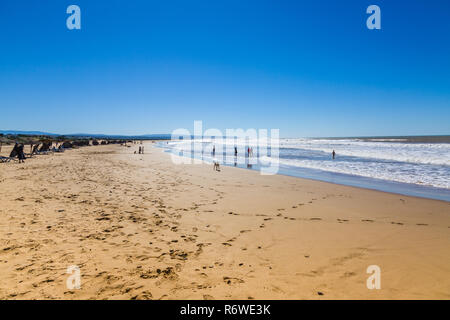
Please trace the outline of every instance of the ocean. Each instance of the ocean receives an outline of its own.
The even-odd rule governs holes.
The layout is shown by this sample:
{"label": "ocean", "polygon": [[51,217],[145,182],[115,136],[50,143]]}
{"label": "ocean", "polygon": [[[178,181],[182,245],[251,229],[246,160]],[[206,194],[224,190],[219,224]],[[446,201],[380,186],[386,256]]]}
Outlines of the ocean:
{"label": "ocean", "polygon": [[[279,162],[278,174],[280,174],[384,191],[429,198],[450,201],[450,136],[430,137],[394,137],[372,138],[302,138],[280,139],[278,156]],[[196,140],[173,141],[158,144],[168,151],[183,156],[196,158],[211,162],[215,158],[223,165],[228,165],[259,170],[261,166],[260,160],[270,160],[271,152],[270,148],[267,156],[260,153],[255,141],[238,141],[232,142],[238,149],[238,159],[234,158],[234,146],[228,145],[228,150],[216,140],[204,139],[201,144],[202,148],[195,151],[191,151],[193,141],[200,142]],[[249,145],[253,147],[253,157],[248,157],[246,151]],[[335,159],[331,158],[333,149],[336,153]],[[216,149],[216,155],[212,155],[213,145]],[[221,153],[229,158],[220,157]]]}

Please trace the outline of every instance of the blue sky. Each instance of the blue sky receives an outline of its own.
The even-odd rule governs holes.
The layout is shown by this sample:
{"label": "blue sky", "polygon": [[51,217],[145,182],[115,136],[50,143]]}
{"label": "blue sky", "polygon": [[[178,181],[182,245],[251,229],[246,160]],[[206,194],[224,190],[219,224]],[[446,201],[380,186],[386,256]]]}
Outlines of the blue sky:
{"label": "blue sky", "polygon": [[[254,1],[238,0],[216,1],[86,1],[82,0],[28,1],[0,0],[0,130],[37,130],[59,133],[92,133],[125,134],[166,133],[181,127],[193,130],[193,120],[203,120],[203,128],[279,128],[282,137],[450,134],[450,0],[381,1],[377,0],[333,1]],[[81,30],[67,30],[66,25],[66,9],[71,3],[81,7]],[[366,26],[366,7],[376,3],[381,9],[381,30],[368,30]]]}

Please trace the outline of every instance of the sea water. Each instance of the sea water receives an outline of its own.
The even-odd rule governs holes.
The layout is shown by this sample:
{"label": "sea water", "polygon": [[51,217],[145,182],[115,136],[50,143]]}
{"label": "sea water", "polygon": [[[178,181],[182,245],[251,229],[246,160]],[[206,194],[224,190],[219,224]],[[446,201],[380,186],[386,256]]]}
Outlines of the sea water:
{"label": "sea water", "polygon": [[[293,176],[318,180],[347,185],[368,188],[383,191],[450,201],[450,139],[420,139],[412,137],[403,138],[347,138],[343,139],[303,138],[279,139],[279,168],[278,173]],[[197,140],[172,141],[158,144],[170,152],[189,157],[200,158],[205,161],[211,161],[215,158],[225,165],[231,165],[259,170],[258,160],[270,159],[270,150],[268,155],[260,155],[258,148],[253,148],[253,159],[249,159],[246,151],[250,141],[236,141],[230,142],[239,148],[238,161],[227,162],[218,154],[212,155],[213,146],[229,157],[234,157],[234,147],[229,148],[219,145],[217,141],[195,139]],[[201,144],[201,148],[192,152],[192,146],[194,141]],[[333,149],[336,153],[336,158],[332,158]]]}

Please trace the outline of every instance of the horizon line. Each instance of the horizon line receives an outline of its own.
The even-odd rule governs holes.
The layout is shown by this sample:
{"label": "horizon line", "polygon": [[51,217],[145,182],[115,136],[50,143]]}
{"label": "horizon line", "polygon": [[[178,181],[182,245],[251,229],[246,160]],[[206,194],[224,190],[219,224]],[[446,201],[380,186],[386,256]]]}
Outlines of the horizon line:
{"label": "horizon line", "polygon": [[[171,133],[157,133],[135,134],[116,134],[94,133],[69,133],[65,134],[48,132],[36,130],[32,130],[28,131],[24,130],[0,130],[0,134],[7,135],[27,135],[34,136],[41,135],[60,136],[79,137],[83,136],[90,137],[97,137],[101,136],[106,137],[138,137],[161,136],[171,136]],[[450,137],[450,134],[421,134],[417,135],[367,135],[357,136],[359,135],[351,136],[307,136],[285,137],[279,139],[293,139],[297,138],[318,139],[334,139],[357,138],[395,138],[418,137]],[[196,136],[190,135],[194,137]]]}

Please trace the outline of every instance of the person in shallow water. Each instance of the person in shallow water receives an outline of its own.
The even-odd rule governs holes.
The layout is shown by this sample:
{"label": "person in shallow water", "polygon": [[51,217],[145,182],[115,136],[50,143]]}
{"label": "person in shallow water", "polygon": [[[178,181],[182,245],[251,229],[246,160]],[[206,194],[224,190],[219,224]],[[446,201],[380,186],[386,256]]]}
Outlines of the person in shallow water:
{"label": "person in shallow water", "polygon": [[334,149],[332,152],[332,159],[335,159],[335,156],[336,154]]}

